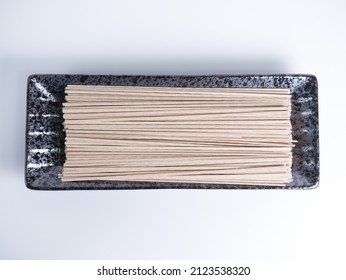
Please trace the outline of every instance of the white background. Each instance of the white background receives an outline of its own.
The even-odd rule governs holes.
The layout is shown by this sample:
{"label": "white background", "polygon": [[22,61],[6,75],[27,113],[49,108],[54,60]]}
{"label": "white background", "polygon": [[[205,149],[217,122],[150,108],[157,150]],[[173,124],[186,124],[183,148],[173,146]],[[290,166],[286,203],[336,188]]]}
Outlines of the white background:
{"label": "white background", "polygon": [[[0,128],[0,259],[249,259],[345,259],[346,245],[345,216],[346,212],[345,139],[345,94],[344,90],[346,53],[345,29],[346,25],[346,2],[341,0],[318,1],[177,1],[74,1],[70,0],[50,1],[22,1],[0,0]],[[321,183],[317,189],[309,191],[160,190],[43,192],[28,190],[24,184],[25,105],[27,76],[33,73],[138,74],[197,74],[304,73],[316,75],[319,81],[321,168]]]}

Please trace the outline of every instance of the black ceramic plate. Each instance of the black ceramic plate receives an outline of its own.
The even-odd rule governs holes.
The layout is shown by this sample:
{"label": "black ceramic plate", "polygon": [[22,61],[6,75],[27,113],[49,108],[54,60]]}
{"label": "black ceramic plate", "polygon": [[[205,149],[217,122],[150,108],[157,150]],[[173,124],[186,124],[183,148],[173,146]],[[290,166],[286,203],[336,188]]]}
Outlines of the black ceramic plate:
{"label": "black ceramic plate", "polygon": [[[25,176],[27,188],[38,190],[75,190],[98,189],[137,189],[170,188],[230,189],[304,189],[317,187],[319,179],[319,146],[317,81],[315,77],[310,75],[254,75],[232,76],[225,75],[209,76],[129,76],[95,75],[33,75],[28,78],[27,101],[26,150],[26,163]],[[285,187],[253,186],[247,186],[216,184],[201,184],[130,182],[102,181],[70,182],[63,182],[57,177],[61,172],[65,158],[64,147],[65,135],[63,129],[62,103],[65,97],[64,90],[67,84],[101,85],[142,86],[182,87],[202,87],[209,88],[221,87],[280,88],[290,88],[292,95],[292,114],[291,119],[293,130],[293,139],[298,141],[293,151],[293,164],[292,169],[293,181]]]}

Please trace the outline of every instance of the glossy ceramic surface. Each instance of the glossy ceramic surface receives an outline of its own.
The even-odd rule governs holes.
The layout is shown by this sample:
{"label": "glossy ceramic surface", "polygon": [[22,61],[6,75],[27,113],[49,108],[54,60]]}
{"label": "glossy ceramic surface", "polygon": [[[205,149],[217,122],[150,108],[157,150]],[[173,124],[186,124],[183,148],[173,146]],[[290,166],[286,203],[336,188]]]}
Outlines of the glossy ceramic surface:
{"label": "glossy ceramic surface", "polygon": [[[26,150],[25,176],[27,188],[41,190],[74,190],[97,189],[189,188],[208,189],[212,188],[239,189],[304,189],[317,187],[319,179],[319,147],[317,79],[310,75],[257,75],[229,76],[225,75],[211,76],[123,76],[101,75],[33,75],[28,78],[27,101]],[[57,177],[61,172],[65,158],[65,154],[62,106],[65,97],[64,90],[67,84],[100,85],[145,86],[180,87],[240,87],[263,88],[290,88],[292,95],[292,112],[291,121],[293,129],[293,139],[298,141],[293,151],[293,164],[292,168],[293,180],[290,184],[284,187],[223,185],[213,184],[199,184],[131,182],[98,181],[78,182],[63,182]]]}

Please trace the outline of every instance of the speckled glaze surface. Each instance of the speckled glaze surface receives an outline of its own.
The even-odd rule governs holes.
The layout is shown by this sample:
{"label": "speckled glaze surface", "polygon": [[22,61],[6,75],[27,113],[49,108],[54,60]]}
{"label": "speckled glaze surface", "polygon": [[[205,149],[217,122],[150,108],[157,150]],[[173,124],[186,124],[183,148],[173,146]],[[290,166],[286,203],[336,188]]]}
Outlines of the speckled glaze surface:
{"label": "speckled glaze surface", "polygon": [[[38,190],[51,190],[124,189],[190,188],[203,189],[307,189],[317,187],[319,180],[319,141],[318,118],[318,92],[317,79],[310,75],[253,75],[231,76],[226,75],[206,76],[124,76],[102,75],[32,75],[28,78],[27,97],[26,153],[25,179],[27,188]],[[276,88],[290,88],[292,95],[292,110],[291,121],[293,129],[293,139],[298,141],[293,151],[293,164],[292,168],[293,180],[290,184],[284,187],[227,185],[209,184],[199,184],[131,182],[99,181],[75,182],[62,182],[57,175],[61,173],[65,157],[65,134],[63,130],[63,123],[62,104],[65,97],[64,90],[67,84],[107,85],[138,86],[185,87],[204,87],[208,88],[227,87]]]}

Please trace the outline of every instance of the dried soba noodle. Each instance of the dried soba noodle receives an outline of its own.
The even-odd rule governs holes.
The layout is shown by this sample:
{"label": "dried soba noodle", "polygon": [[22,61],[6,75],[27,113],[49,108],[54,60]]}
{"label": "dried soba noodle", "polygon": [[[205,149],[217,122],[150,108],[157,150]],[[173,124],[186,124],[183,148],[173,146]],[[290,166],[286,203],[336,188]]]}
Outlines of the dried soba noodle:
{"label": "dried soba noodle", "polygon": [[61,176],[61,181],[89,181],[100,180],[197,183],[248,185],[282,186],[291,182],[292,148],[294,144],[292,138],[290,118],[291,112],[291,97],[289,89],[235,88],[193,88],[70,85],[66,86],[66,102],[63,109],[66,138],[66,159]]}

